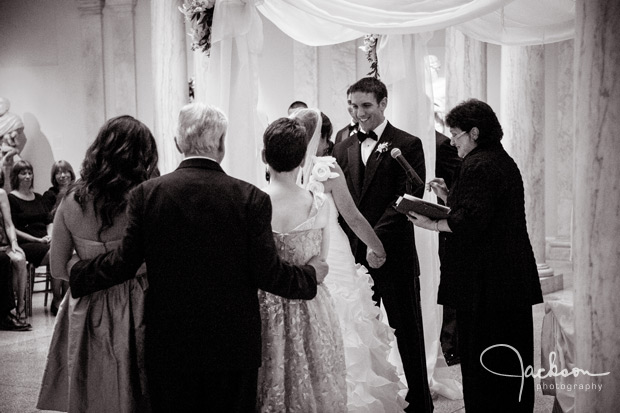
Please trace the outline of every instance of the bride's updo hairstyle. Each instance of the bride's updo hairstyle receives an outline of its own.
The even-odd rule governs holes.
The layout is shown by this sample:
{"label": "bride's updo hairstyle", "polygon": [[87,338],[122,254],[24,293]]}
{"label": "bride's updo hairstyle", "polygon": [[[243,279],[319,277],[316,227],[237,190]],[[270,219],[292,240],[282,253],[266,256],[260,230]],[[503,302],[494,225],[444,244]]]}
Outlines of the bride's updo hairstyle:
{"label": "bride's updo hairstyle", "polygon": [[294,119],[298,119],[304,127],[306,131],[306,144],[308,144],[312,138],[318,123],[318,112],[312,109],[309,109],[299,109],[289,116]]}
{"label": "bride's updo hairstyle", "polygon": [[302,124],[296,119],[284,118],[280,118],[269,125],[266,130],[263,137],[265,162],[276,172],[286,172],[291,171],[300,165],[305,156],[306,148],[306,130]]}

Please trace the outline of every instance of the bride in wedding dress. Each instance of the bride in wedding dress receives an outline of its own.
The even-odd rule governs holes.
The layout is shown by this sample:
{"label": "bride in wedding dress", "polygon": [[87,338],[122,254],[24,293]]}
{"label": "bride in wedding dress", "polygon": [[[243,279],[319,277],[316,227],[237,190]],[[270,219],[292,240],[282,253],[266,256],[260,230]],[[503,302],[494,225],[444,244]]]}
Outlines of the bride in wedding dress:
{"label": "bride in wedding dress", "polygon": [[347,390],[347,408],[349,412],[402,412],[407,403],[399,393],[405,389],[397,373],[397,369],[388,359],[394,339],[393,329],[381,320],[381,312],[372,299],[372,279],[365,268],[357,266],[351,251],[348,239],[338,223],[339,214],[369,248],[368,262],[377,267],[385,262],[385,252],[380,241],[369,224],[357,209],[350,194],[342,171],[333,157],[315,157],[321,138],[321,113],[316,109],[302,109],[293,113],[290,117],[299,119],[306,128],[309,139],[304,165],[298,183],[315,193],[323,192],[330,206],[329,229],[330,236],[328,256],[329,272],[324,282],[331,293],[342,331],[345,354]]}

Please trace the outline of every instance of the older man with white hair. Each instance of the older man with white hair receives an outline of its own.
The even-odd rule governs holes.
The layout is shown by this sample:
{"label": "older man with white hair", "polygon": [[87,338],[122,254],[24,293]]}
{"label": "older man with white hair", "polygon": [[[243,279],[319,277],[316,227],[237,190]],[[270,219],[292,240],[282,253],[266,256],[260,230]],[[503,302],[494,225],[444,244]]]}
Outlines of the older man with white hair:
{"label": "older man with white hair", "polygon": [[181,108],[176,145],[185,158],[174,172],[145,182],[132,191],[128,204],[129,223],[120,248],[89,261],[79,261],[71,270],[71,290],[74,297],[86,295],[134,276],[142,261],[146,262],[149,284],[145,312],[147,326],[145,343],[146,367],[152,407],[155,412],[185,411],[246,412],[255,410],[258,367],[261,362],[261,323],[257,294],[258,288],[291,299],[312,299],[316,294],[316,283],[322,281],[327,272],[327,264],[316,257],[303,267],[289,265],[278,258],[271,227],[272,208],[269,196],[251,184],[228,176],[219,165],[224,157],[227,119],[219,109],[200,103],[193,103]]}

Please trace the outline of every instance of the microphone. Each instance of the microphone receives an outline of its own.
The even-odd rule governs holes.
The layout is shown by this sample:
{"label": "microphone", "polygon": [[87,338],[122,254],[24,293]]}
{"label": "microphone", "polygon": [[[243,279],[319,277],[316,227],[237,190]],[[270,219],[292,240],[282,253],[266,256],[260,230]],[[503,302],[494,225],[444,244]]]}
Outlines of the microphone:
{"label": "microphone", "polygon": [[412,167],[402,155],[401,149],[397,148],[391,149],[391,157],[397,160],[401,167],[405,170],[407,177],[414,187],[413,191],[417,190],[420,186],[424,186],[424,183],[419,176]]}

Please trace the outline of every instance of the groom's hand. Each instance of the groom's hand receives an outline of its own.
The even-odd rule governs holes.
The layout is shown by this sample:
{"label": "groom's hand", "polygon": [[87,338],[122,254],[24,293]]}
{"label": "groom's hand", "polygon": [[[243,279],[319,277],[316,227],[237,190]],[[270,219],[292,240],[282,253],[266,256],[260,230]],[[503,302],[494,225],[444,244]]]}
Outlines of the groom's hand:
{"label": "groom's hand", "polygon": [[317,256],[313,256],[307,264],[315,268],[317,283],[318,284],[322,283],[328,273],[329,267],[325,260]]}

